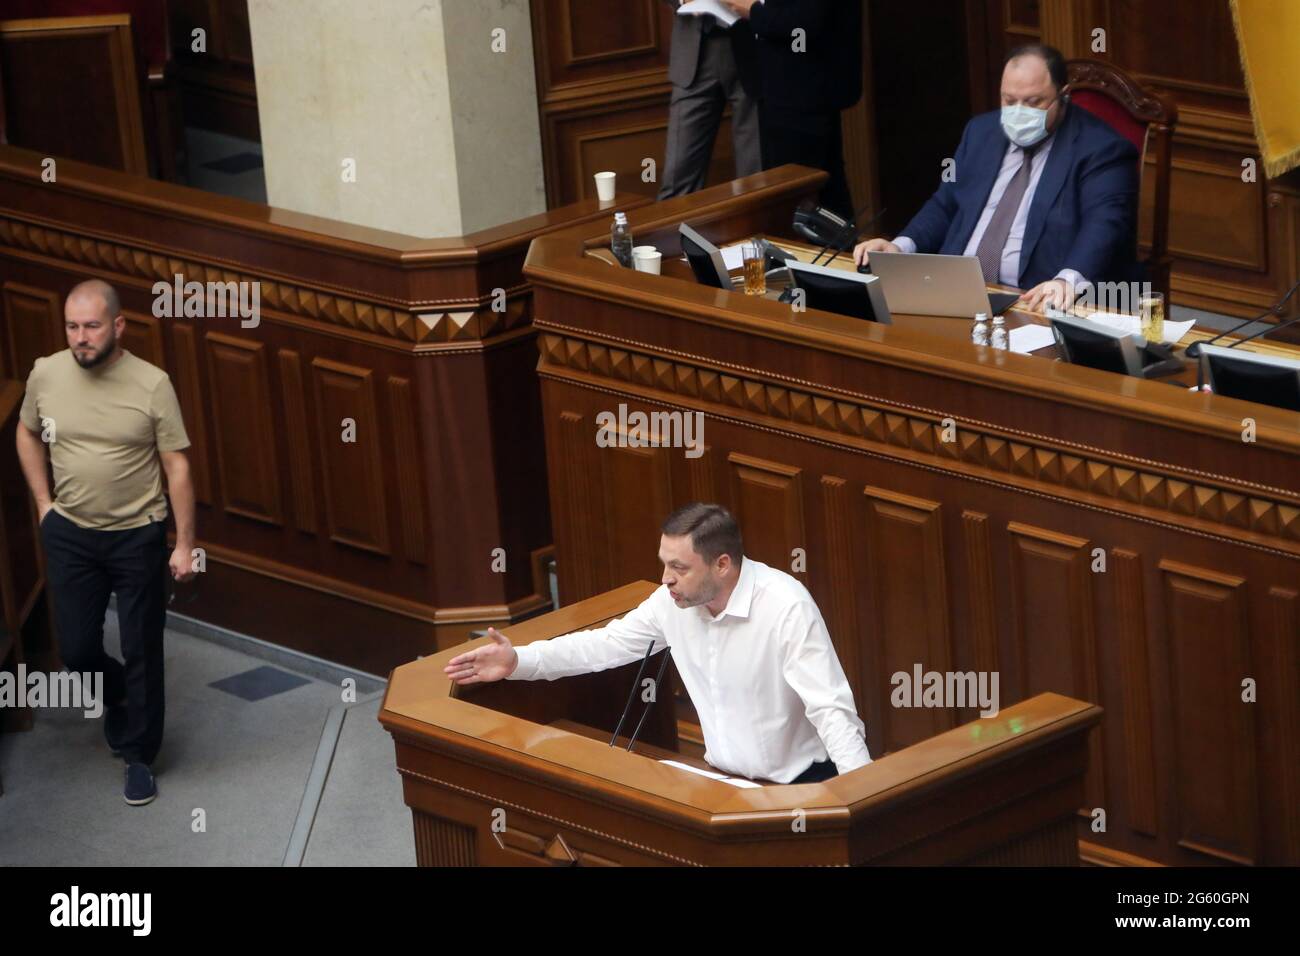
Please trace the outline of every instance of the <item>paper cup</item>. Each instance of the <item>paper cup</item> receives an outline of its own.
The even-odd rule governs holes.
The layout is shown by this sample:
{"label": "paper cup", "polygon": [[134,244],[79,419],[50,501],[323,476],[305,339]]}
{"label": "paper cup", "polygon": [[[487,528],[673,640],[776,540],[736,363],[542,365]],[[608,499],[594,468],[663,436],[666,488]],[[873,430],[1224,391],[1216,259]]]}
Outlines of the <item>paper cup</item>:
{"label": "paper cup", "polygon": [[593,174],[596,184],[598,199],[601,201],[610,201],[614,199],[616,194],[616,173],[611,171],[603,171]]}
{"label": "paper cup", "polygon": [[656,275],[661,273],[662,254],[653,246],[638,246],[633,248],[633,262],[635,270]]}

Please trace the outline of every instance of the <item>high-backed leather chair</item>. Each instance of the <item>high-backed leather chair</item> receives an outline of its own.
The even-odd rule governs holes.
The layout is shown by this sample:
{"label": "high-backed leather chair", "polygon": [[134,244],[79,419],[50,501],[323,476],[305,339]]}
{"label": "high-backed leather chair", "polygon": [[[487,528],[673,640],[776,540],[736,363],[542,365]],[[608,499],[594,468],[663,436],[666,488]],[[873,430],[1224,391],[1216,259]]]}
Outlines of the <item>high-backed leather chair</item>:
{"label": "high-backed leather chair", "polygon": [[1068,84],[1072,102],[1100,118],[1135,145],[1139,153],[1139,176],[1146,171],[1148,151],[1154,150],[1152,169],[1154,200],[1149,252],[1144,263],[1147,277],[1154,290],[1164,294],[1167,309],[1171,303],[1170,276],[1172,261],[1168,248],[1172,140],[1177,121],[1177,105],[1168,97],[1145,88],[1126,72],[1106,62],[1088,59],[1067,60]]}

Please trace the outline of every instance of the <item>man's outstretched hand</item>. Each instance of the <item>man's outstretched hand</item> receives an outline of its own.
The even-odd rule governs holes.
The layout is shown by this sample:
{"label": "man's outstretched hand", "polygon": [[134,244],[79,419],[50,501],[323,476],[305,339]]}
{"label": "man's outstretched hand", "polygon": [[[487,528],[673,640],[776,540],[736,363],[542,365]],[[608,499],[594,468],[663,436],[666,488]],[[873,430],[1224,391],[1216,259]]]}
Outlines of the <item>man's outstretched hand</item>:
{"label": "man's outstretched hand", "polygon": [[498,681],[511,675],[518,666],[518,655],[507,638],[493,627],[489,627],[488,633],[491,643],[453,658],[444,669],[445,674],[459,685]]}

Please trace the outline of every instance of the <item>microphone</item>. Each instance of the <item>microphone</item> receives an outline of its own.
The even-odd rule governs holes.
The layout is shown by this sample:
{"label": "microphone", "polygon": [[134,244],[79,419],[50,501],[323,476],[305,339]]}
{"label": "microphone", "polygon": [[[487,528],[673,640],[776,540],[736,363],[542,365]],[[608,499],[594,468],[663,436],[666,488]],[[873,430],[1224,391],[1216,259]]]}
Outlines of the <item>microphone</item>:
{"label": "microphone", "polygon": [[662,685],[662,681],[671,653],[671,648],[666,649],[654,682],[654,693],[629,741],[627,751],[630,752],[652,708],[657,701],[659,689]]}
{"label": "microphone", "polygon": [[[874,225],[888,209],[884,207],[861,228],[856,227],[854,223],[868,208],[869,204],[861,209],[851,222],[846,223],[840,233],[821,249],[811,264],[816,265],[823,255],[833,247],[836,247],[835,252],[823,265],[827,266],[844,250],[845,240],[851,237],[854,238]],[[787,304],[793,302],[793,286],[788,286],[778,297],[779,302]],[[813,234],[799,221],[797,212],[794,229],[807,238]]]}
{"label": "microphone", "polygon": [[[1244,338],[1235,340],[1225,347],[1230,349],[1258,338],[1264,337],[1287,327],[1300,323],[1300,316],[1296,316],[1284,322],[1273,325]],[[1203,387],[1204,383],[1204,363],[1198,362],[1197,389],[1198,393]],[[1208,340],[1206,343],[1196,343],[1199,344],[1209,344]],[[1198,349],[1198,355],[1202,353]]]}
{"label": "microphone", "polygon": [[[886,212],[888,208],[883,208],[863,226],[859,228],[854,228],[852,237],[848,245],[852,244],[851,240],[855,239],[875,225]],[[843,251],[847,251],[844,247],[846,244],[841,240],[837,245],[835,251],[823,265],[828,266]]]}
{"label": "microphone", "polygon": [[647,662],[653,651],[655,643],[652,639],[648,647],[633,684],[623,713],[609,742],[610,747],[614,746],[618,735],[629,714],[637,688],[640,684]]}
{"label": "microphone", "polygon": [[[1198,358],[1201,353],[1201,346],[1213,344],[1223,338],[1253,323],[1261,320],[1272,314],[1281,315],[1284,307],[1300,287],[1299,279],[1284,296],[1258,316],[1245,320],[1234,326],[1205,341],[1191,344],[1185,351],[1186,356],[1190,358]],[[1248,338],[1240,341],[1250,341]]]}

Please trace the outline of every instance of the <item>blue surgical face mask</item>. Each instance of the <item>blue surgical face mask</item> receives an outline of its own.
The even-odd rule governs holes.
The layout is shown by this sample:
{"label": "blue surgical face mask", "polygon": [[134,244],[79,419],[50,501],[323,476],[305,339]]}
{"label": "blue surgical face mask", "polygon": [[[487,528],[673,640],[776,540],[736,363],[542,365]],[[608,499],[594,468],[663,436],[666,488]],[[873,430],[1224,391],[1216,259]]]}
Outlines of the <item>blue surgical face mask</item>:
{"label": "blue surgical face mask", "polygon": [[1048,110],[1035,108],[1020,104],[1002,107],[1001,116],[1002,127],[1009,140],[1021,148],[1031,147],[1044,139],[1047,135],[1047,118]]}

